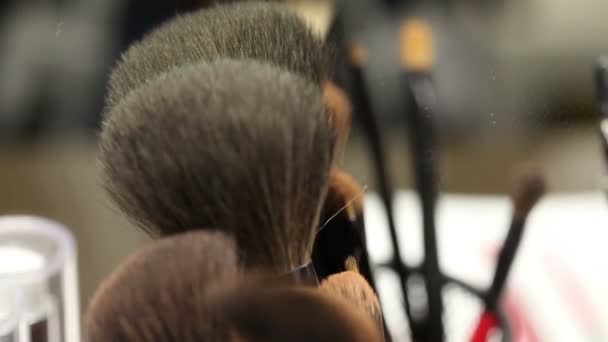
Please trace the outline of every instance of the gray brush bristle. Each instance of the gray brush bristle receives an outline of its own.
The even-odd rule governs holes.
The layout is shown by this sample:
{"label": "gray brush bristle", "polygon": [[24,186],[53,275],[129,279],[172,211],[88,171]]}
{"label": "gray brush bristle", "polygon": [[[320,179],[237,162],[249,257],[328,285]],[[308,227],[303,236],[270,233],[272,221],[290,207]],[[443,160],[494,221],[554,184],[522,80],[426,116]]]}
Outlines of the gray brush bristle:
{"label": "gray brush bristle", "polygon": [[329,148],[335,140],[328,123],[319,87],[303,78],[262,62],[228,60],[177,69],[149,83],[133,92],[117,105],[104,122],[101,136],[100,153],[104,184],[113,199],[128,216],[142,227],[156,234],[166,235],[194,229],[214,228],[227,230],[235,236],[244,261],[249,266],[264,266],[278,272],[286,272],[309,260],[322,202],[326,193],[332,152]]}
{"label": "gray brush bristle", "polygon": [[242,2],[208,8],[177,17],[150,33],[139,42],[132,45],[123,55],[111,74],[106,101],[106,110],[110,110],[113,106],[131,91],[162,74],[180,66],[226,58],[263,60],[304,77],[318,84],[323,80],[329,78],[329,68],[332,64],[332,50],[319,38],[292,11],[280,4],[264,2]]}

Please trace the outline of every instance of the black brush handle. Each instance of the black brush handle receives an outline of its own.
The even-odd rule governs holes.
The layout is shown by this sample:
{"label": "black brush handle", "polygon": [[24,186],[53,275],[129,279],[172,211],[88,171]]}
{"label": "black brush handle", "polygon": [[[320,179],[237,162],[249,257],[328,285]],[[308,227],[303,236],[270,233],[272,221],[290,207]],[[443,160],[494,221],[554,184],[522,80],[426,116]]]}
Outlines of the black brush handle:
{"label": "black brush handle", "polygon": [[433,124],[433,112],[435,104],[435,97],[434,88],[428,73],[411,73],[406,75],[404,80],[406,87],[410,92],[409,96],[410,102],[407,118],[416,187],[421,202],[423,225],[424,261],[422,267],[428,300],[428,314],[426,322],[426,341],[440,341],[444,340],[443,322],[442,318],[443,314],[442,291],[443,284],[438,259],[437,242],[435,222],[435,207],[438,194],[439,181],[437,164],[438,154]]}
{"label": "black brush handle", "polygon": [[502,248],[499,255],[495,272],[491,285],[486,294],[485,300],[487,309],[493,312],[496,312],[497,305],[504,287],[522,238],[526,220],[525,216],[521,217],[516,215],[512,221]]}
{"label": "black brush handle", "polygon": [[[594,72],[595,84],[597,95],[599,101],[601,114],[600,125],[600,137],[607,170],[608,170],[608,57],[600,57],[596,64]],[[604,187],[608,187],[608,180]]]}
{"label": "black brush handle", "polygon": [[[608,168],[608,118],[605,118],[601,120],[600,125],[600,137],[604,154],[605,162],[606,160],[607,170]],[[608,186],[608,184],[605,185]]]}
{"label": "black brush handle", "polygon": [[[350,84],[349,91],[351,100],[354,105],[354,117],[360,119],[374,159],[374,169],[379,188],[380,195],[386,210],[394,253],[391,265],[399,265],[399,268],[393,268],[399,277],[404,299],[405,310],[412,332],[417,330],[412,319],[407,289],[408,269],[401,263],[401,253],[399,248],[393,214],[392,192],[387,178],[383,145],[378,126],[372,110],[371,103],[365,85],[365,81],[361,67],[346,62],[345,74]],[[340,61],[347,60],[348,49],[347,42],[348,40],[344,31],[343,13],[342,6],[346,6],[346,2],[339,0],[336,4],[336,14],[329,35],[329,40],[334,42],[338,49],[337,53]],[[386,342],[392,341],[392,337],[384,320],[385,336]],[[370,277],[372,272],[368,259],[366,260],[363,272],[367,273],[365,269],[368,266]],[[367,251],[363,255],[368,256]]]}
{"label": "black brush handle", "polygon": [[595,85],[598,98],[601,108],[602,115],[604,119],[608,118],[608,57],[600,57],[597,62],[595,68]]}
{"label": "black brush handle", "polygon": [[351,65],[350,69],[352,79],[353,101],[355,104],[355,112],[360,120],[370,146],[376,178],[378,183],[380,197],[385,207],[393,251],[393,257],[390,263],[390,267],[396,272],[400,280],[400,285],[404,298],[404,303],[408,320],[414,336],[418,336],[419,329],[419,325],[413,318],[409,301],[407,283],[410,274],[408,267],[403,264],[402,259],[402,255],[398,241],[397,229],[394,221],[393,206],[393,193],[390,186],[387,174],[385,156],[383,146],[383,141],[378,124],[372,109],[371,102],[367,93],[363,71],[359,66]]}

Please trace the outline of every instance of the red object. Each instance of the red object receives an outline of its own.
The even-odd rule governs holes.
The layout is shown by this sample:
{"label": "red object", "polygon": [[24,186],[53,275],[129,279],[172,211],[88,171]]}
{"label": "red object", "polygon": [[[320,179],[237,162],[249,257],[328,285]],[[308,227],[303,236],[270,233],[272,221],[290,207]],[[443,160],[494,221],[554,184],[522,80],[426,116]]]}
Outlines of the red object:
{"label": "red object", "polygon": [[528,314],[527,313],[525,302],[518,296],[513,293],[506,292],[502,301],[502,305],[505,311],[506,316],[509,317],[511,333],[513,342],[540,342],[541,340],[533,326]]}
{"label": "red object", "polygon": [[498,326],[498,320],[495,314],[487,311],[485,311],[482,315],[476,328],[471,338],[470,342],[487,342],[491,332]]}

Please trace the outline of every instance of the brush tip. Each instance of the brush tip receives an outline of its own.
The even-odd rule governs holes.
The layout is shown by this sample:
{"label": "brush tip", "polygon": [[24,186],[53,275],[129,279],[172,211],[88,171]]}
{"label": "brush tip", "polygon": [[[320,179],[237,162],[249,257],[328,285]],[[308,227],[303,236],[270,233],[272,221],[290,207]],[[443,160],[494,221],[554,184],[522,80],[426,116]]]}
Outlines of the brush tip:
{"label": "brush tip", "polygon": [[357,273],[361,273],[359,271],[359,267],[356,258],[353,256],[349,256],[345,261],[345,269],[348,271],[352,271]]}
{"label": "brush tip", "polygon": [[547,190],[546,180],[542,172],[538,170],[532,170],[520,174],[516,179],[515,190],[513,194],[513,202],[516,215],[520,217],[525,217],[544,194]]}
{"label": "brush tip", "polygon": [[434,46],[432,30],[429,24],[422,20],[416,19],[412,19],[404,22],[400,29],[399,38],[400,57],[402,66],[410,71],[414,71],[425,72],[430,70],[434,64],[435,60]]}
{"label": "brush tip", "polygon": [[368,60],[368,52],[366,48],[361,44],[356,42],[351,44],[350,48],[348,50],[348,60],[351,65],[360,67],[365,65]]}

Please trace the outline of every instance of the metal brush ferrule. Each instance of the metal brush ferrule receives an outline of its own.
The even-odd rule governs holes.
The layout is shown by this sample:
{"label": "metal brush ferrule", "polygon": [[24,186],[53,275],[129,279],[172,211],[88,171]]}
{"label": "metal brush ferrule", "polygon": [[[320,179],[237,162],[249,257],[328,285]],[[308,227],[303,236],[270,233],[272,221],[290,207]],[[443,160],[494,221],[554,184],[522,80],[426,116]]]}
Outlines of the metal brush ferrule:
{"label": "metal brush ferrule", "polygon": [[317,287],[319,286],[319,281],[312,261],[308,262],[308,263],[298,267],[293,270],[285,275],[284,278],[290,278],[294,280],[298,285],[302,285],[306,286]]}

